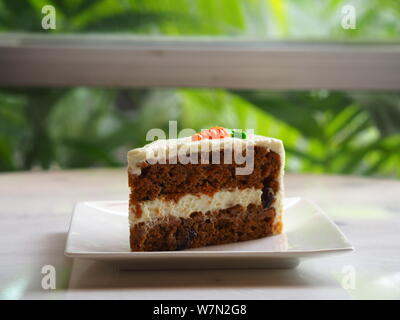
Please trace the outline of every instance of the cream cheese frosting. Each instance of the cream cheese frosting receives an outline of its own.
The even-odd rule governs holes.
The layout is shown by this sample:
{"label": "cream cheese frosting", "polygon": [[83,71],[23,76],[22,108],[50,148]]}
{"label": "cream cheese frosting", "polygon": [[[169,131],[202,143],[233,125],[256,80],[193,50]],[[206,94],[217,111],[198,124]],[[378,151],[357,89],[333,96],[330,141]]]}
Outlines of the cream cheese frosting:
{"label": "cream cheese frosting", "polygon": [[261,200],[262,190],[253,188],[241,189],[237,188],[233,190],[222,190],[215,193],[211,196],[204,194],[195,195],[189,194],[182,196],[177,202],[160,198],[154,200],[144,201],[139,203],[142,213],[140,218],[137,218],[134,214],[136,210],[135,206],[131,206],[130,209],[131,214],[129,218],[131,225],[141,222],[148,222],[156,218],[171,215],[178,217],[187,218],[194,212],[200,212],[204,213],[208,211],[216,211],[226,209],[238,205],[245,207],[251,204],[261,205]]}

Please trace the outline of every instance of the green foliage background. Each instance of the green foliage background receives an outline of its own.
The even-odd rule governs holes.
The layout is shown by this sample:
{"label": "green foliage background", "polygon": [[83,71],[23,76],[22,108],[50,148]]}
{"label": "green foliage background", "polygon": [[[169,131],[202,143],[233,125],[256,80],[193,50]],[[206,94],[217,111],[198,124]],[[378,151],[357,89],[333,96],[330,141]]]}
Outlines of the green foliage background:
{"label": "green foliage background", "polygon": [[[143,90],[76,87],[72,88],[0,88],[0,171],[60,168],[75,168],[99,166],[120,166],[125,164],[126,150],[143,145],[147,130],[156,127],[168,129],[168,120],[178,120],[179,127],[199,129],[217,125],[236,128],[254,128],[258,134],[274,136],[284,140],[288,155],[287,170],[296,172],[332,173],[400,177],[400,92],[335,92],[324,90],[278,92],[211,89],[159,89]],[[57,28],[50,33],[124,33],[153,36],[206,36],[269,40],[348,41],[398,41],[400,33],[400,1],[376,0],[349,1],[263,0],[161,0],[131,1],[92,0],[56,1],[28,0],[24,1],[0,0],[0,32],[50,32],[41,30],[41,7],[46,4],[53,4],[57,11]],[[344,4],[353,4],[357,10],[357,30],[345,30],[340,27],[341,9]]]}

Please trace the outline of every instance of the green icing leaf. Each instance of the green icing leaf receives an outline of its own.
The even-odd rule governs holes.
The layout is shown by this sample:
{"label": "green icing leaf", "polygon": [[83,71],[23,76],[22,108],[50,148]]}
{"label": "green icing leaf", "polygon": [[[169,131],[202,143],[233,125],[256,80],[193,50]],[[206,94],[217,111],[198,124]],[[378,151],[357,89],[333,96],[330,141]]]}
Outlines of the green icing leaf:
{"label": "green icing leaf", "polygon": [[235,129],[227,129],[228,133],[229,132],[232,137],[237,138],[246,139],[247,137],[247,133],[241,130]]}

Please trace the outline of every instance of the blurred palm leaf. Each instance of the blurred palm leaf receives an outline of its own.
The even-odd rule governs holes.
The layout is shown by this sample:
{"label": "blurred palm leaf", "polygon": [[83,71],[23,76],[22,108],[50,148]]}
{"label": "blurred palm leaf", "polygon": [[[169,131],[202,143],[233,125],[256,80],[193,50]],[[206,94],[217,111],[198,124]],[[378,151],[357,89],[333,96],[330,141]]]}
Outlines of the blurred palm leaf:
{"label": "blurred palm leaf", "polygon": [[[377,130],[374,124],[374,117],[369,111],[382,107],[382,103],[378,104],[373,94],[368,96],[373,97],[362,102],[351,99],[355,95],[335,92],[312,92],[308,94],[298,92],[294,93],[248,92],[239,91],[238,94],[283,122],[297,129],[303,136],[303,142],[295,141],[291,142],[284,139],[289,158],[293,156],[302,164],[300,170],[308,172],[320,172],[368,174],[379,174],[381,167],[385,166],[384,173],[393,176],[400,176],[399,166],[393,166],[392,172],[387,171],[386,163],[390,162],[382,159],[398,154],[400,143],[398,136],[390,136],[399,133],[400,129],[397,104],[395,108],[393,102],[398,101],[398,95],[391,96],[392,105],[386,110],[378,111],[380,119],[388,112],[393,118],[389,121],[383,120]],[[378,151],[379,157],[371,159],[370,154],[377,154]],[[382,147],[389,144],[393,149]],[[384,137],[388,135],[388,140]]]}

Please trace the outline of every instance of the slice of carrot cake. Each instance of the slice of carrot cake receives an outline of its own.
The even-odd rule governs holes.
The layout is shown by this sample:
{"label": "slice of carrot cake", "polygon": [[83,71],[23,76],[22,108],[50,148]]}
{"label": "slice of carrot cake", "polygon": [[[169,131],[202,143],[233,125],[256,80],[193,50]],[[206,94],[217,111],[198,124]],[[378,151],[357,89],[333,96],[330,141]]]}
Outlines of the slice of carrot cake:
{"label": "slice of carrot cake", "polygon": [[214,127],[189,137],[177,139],[159,140],[128,152],[128,171],[130,192],[129,211],[130,233],[130,245],[132,251],[153,251],[176,250],[255,239],[282,232],[282,212],[284,159],[285,155],[282,142],[277,139],[245,133],[220,127]]}

